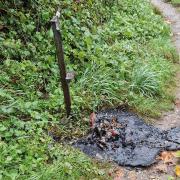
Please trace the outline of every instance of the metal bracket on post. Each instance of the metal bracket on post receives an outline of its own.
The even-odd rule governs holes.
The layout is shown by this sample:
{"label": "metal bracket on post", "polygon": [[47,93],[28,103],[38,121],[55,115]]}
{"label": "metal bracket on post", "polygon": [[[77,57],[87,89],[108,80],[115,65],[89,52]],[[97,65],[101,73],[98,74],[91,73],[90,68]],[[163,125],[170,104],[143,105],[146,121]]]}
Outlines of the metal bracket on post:
{"label": "metal bracket on post", "polygon": [[57,57],[58,61],[58,64],[60,72],[60,76],[61,84],[64,96],[64,99],[67,116],[69,116],[71,112],[71,101],[69,87],[68,82],[69,84],[70,80],[74,78],[74,76],[72,72],[70,73],[66,73],[66,68],[64,58],[64,52],[63,48],[61,32],[60,31],[59,22],[60,14],[59,9],[56,13],[56,15],[52,18],[51,23],[52,29],[53,31],[56,48]]}

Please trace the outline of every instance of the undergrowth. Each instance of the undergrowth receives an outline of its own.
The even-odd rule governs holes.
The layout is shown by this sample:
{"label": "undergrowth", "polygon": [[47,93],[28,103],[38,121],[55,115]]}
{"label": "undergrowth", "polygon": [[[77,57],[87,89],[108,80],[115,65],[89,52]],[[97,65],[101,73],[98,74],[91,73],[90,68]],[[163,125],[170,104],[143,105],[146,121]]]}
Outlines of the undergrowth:
{"label": "undergrowth", "polygon": [[166,2],[169,2],[176,6],[180,6],[180,0],[166,0]]}
{"label": "undergrowth", "polygon": [[[55,136],[60,140],[82,135],[87,130],[87,114],[105,107],[112,107],[126,104],[134,111],[142,115],[151,116],[158,116],[162,110],[170,109],[173,98],[167,90],[173,82],[173,78],[177,56],[171,43],[169,27],[163,22],[160,16],[155,14],[152,8],[146,0],[116,0],[100,1],[96,0],[82,1],[65,0],[61,1],[56,0],[14,1],[0,1],[0,11],[1,15],[0,24],[0,74],[0,121],[0,179],[53,179],[63,177],[60,179],[77,179],[81,178],[91,179],[96,176],[103,176],[102,172],[86,157],[77,151],[61,146],[57,147],[51,136]],[[62,91],[59,86],[59,72],[55,54],[55,49],[52,31],[50,27],[50,21],[58,6],[62,8],[61,25],[65,54],[65,58],[68,70],[76,72],[76,78],[70,85],[72,100],[73,119],[68,123],[62,126],[61,121],[65,114]]]}

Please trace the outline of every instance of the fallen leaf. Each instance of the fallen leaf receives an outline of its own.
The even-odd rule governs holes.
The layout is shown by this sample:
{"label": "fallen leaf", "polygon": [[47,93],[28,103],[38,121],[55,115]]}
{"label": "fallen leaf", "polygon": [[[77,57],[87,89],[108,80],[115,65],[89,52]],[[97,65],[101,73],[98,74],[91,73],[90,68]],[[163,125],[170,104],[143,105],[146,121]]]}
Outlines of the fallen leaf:
{"label": "fallen leaf", "polygon": [[171,21],[167,20],[165,21],[167,24],[171,24]]}
{"label": "fallen leaf", "polygon": [[96,114],[93,112],[92,114],[91,112],[90,119],[90,127],[93,128],[94,127],[96,118]]}
{"label": "fallen leaf", "polygon": [[169,152],[165,151],[161,153],[159,158],[157,158],[161,160],[165,163],[172,163],[173,161],[173,156],[172,152]]}
{"label": "fallen leaf", "polygon": [[137,177],[135,171],[130,171],[128,175],[128,179],[131,180],[137,180]]}
{"label": "fallen leaf", "polygon": [[120,134],[119,133],[117,130],[112,129],[110,132],[111,132],[112,136],[116,136]]}
{"label": "fallen leaf", "polygon": [[180,99],[178,97],[175,101],[176,108],[180,109]]}
{"label": "fallen leaf", "polygon": [[176,176],[179,177],[180,177],[180,165],[176,165],[175,170]]}
{"label": "fallen leaf", "polygon": [[115,173],[114,180],[122,180],[122,179],[124,175],[124,171],[120,168],[116,170]]}
{"label": "fallen leaf", "polygon": [[113,176],[114,170],[112,169],[111,168],[108,172],[109,177],[110,176]]}

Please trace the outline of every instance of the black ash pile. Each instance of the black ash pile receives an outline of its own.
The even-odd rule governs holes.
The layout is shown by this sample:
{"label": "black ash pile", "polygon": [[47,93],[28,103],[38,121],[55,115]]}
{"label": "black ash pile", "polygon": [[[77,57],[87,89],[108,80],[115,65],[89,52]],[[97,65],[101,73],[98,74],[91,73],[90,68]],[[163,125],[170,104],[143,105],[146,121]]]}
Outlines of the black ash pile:
{"label": "black ash pile", "polygon": [[125,111],[119,110],[109,110],[107,111],[99,112],[94,119],[94,122],[91,122],[91,131],[88,136],[77,141],[74,146],[78,148],[88,155],[102,159],[114,161],[120,165],[131,166],[148,166],[154,163],[157,155],[164,150],[180,150],[180,127],[178,127],[165,131],[159,129],[151,125],[146,124],[144,121],[137,116],[131,113]]}

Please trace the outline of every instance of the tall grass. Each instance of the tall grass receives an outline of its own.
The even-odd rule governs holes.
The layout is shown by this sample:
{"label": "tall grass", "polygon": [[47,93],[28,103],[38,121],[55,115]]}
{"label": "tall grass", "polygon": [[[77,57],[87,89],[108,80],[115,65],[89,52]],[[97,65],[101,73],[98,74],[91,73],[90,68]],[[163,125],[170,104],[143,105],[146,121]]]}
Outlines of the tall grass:
{"label": "tall grass", "polygon": [[160,84],[160,80],[158,80],[158,76],[157,72],[153,72],[147,65],[139,65],[133,69],[132,74],[132,80],[131,78],[132,84],[130,85],[130,89],[135,92],[138,93],[142,94],[144,96],[158,96],[160,93],[161,89]]}

